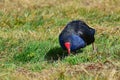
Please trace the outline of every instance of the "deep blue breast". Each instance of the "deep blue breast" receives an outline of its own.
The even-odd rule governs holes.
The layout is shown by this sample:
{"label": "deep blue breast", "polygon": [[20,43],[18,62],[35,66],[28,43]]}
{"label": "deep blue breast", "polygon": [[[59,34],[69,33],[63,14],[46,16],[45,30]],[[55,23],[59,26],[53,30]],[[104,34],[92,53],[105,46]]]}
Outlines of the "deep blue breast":
{"label": "deep blue breast", "polygon": [[71,51],[75,51],[81,48],[85,47],[86,44],[85,44],[84,40],[80,37],[76,35],[69,36],[71,37]]}
{"label": "deep blue breast", "polygon": [[59,39],[60,44],[63,49],[65,49],[64,43],[67,41],[69,41],[71,44],[71,51],[75,51],[86,46],[86,44],[82,38],[76,35],[72,34],[73,35],[66,36],[66,38],[64,40],[61,36]]}

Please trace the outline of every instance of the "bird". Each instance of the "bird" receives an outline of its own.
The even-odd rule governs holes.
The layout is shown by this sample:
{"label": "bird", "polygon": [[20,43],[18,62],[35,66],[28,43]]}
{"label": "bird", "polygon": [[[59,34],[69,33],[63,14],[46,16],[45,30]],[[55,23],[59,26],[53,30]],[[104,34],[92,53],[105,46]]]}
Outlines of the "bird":
{"label": "bird", "polygon": [[69,22],[61,32],[59,35],[59,43],[62,48],[63,49],[67,51],[68,55],[72,54],[71,53],[71,52],[75,52],[80,49],[86,47],[88,45],[92,44],[93,45],[93,49],[94,49],[94,45],[95,37],[94,36],[96,31],[94,31],[96,30],[92,28],[87,25],[84,21],[80,20],[73,20]]}

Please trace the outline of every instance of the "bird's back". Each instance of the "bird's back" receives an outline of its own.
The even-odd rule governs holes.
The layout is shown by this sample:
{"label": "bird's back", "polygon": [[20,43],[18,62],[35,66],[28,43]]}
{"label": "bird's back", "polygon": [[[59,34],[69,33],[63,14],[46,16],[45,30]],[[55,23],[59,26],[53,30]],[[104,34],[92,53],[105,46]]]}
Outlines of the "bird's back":
{"label": "bird's back", "polygon": [[77,35],[83,39],[86,43],[88,45],[94,42],[95,39],[94,38],[95,30],[94,29],[89,27],[86,23],[80,20],[77,20],[73,21],[67,24],[66,26],[61,33],[59,37],[63,38],[61,39],[66,39],[67,37],[66,36],[74,34]]}

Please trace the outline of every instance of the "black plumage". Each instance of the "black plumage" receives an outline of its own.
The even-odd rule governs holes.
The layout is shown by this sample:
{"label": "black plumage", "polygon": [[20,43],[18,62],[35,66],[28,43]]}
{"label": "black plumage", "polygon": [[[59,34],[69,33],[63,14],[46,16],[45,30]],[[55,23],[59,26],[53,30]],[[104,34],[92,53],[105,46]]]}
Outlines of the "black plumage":
{"label": "black plumage", "polygon": [[70,44],[70,51],[75,51],[86,46],[87,45],[88,45],[94,42],[95,40],[94,36],[95,32],[95,29],[92,28],[87,25],[84,21],[79,20],[75,20],[70,22],[66,25],[66,26],[62,31],[59,36],[59,40],[60,44],[63,49],[67,49],[65,45],[66,42],[69,42]]}

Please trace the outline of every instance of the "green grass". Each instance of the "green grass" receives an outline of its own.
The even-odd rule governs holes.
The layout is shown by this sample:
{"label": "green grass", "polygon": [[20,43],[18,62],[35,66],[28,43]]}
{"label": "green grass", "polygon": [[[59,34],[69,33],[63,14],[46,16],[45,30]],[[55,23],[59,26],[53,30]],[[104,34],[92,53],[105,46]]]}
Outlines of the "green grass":
{"label": "green grass", "polygon": [[[12,0],[14,2],[5,0],[5,2],[0,0],[0,57],[0,80],[17,80],[18,75],[20,80],[45,80],[43,79],[50,80],[55,80],[53,79],[62,80],[108,80],[110,79],[115,80],[119,80],[120,76],[120,53],[120,27],[119,29],[120,23],[120,13],[119,0],[103,1],[99,2],[99,3],[95,0],[86,0],[88,1],[80,0],[65,0],[67,1],[57,0],[48,1],[42,0],[37,2],[33,0],[28,1],[26,0],[22,1]],[[78,51],[78,54],[74,55],[67,56],[66,51],[63,51],[60,46],[58,40],[58,36],[67,23],[72,20],[77,20],[75,19],[80,19],[85,21],[88,25],[96,29],[95,40],[95,44],[98,52],[93,52],[91,44],[83,49]]]}

